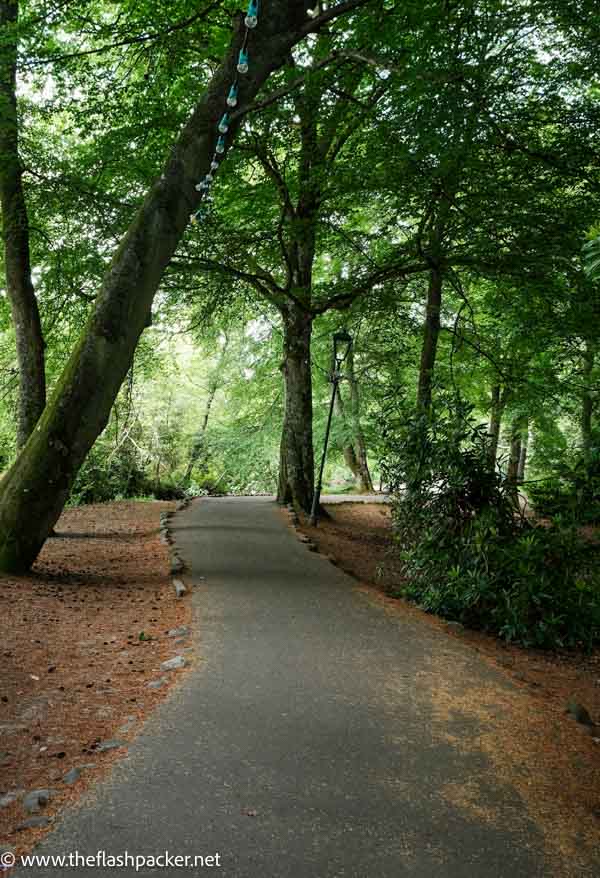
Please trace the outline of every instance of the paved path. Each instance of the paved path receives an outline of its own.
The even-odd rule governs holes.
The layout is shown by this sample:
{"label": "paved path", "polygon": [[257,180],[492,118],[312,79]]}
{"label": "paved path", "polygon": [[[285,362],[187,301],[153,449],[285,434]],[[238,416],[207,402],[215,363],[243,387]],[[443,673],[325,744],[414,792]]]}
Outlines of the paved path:
{"label": "paved path", "polygon": [[[145,853],[220,854],[221,868],[212,872],[230,878],[545,878],[555,873],[543,862],[541,838],[514,790],[498,782],[486,758],[477,748],[478,727],[452,714],[442,723],[425,685],[434,653],[444,666],[498,688],[510,685],[483,666],[466,646],[424,625],[385,613],[379,605],[354,588],[354,582],[322,558],[308,552],[287,527],[277,506],[266,498],[229,498],[199,501],[177,517],[176,540],[199,583],[193,594],[198,617],[197,661],[181,687],[158,710],[107,781],[70,813],[39,849],[40,854],[73,850]],[[101,869],[47,869],[20,871],[26,875],[109,874]],[[478,790],[475,809],[454,801],[448,790],[466,788]],[[137,875],[183,875],[184,869],[142,870]],[[443,723],[452,734],[445,738],[438,732]],[[113,874],[136,875],[132,867]]]}

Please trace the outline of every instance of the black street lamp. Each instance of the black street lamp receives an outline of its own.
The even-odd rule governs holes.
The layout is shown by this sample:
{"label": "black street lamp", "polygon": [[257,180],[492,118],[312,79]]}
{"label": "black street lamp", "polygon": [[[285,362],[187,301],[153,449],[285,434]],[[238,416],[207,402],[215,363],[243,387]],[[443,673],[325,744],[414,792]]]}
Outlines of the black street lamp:
{"label": "black street lamp", "polygon": [[325,435],[322,455],[317,482],[314,492],[309,522],[313,527],[317,524],[321,490],[333,412],[338,385],[343,378],[342,368],[350,352],[353,341],[351,335],[345,330],[341,330],[333,334],[332,367],[329,380],[332,384],[332,390]]}

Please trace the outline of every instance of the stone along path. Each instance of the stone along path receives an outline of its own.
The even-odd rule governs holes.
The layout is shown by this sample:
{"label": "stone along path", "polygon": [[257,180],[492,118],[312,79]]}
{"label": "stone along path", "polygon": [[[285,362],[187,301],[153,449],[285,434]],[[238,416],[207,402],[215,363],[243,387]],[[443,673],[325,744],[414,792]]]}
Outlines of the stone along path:
{"label": "stone along path", "polygon": [[[451,678],[460,690],[463,678],[487,690],[504,691],[511,685],[482,664],[465,645],[417,621],[386,613],[382,606],[355,588],[351,579],[298,541],[277,506],[266,497],[199,500],[176,517],[173,530],[178,548],[190,567],[198,629],[194,666],[178,690],[159,709],[108,780],[80,803],[38,849],[39,853],[82,852],[197,855],[219,854],[220,865],[191,871],[201,875],[210,868],[229,878],[498,878],[560,875],[543,855],[543,838],[511,784],[500,781],[484,753],[478,749],[478,724],[431,697],[441,677]],[[65,869],[33,869],[25,874],[64,875]],[[128,868],[120,874],[158,875],[158,870]],[[102,868],[68,870],[81,875],[106,874]],[[173,866],[160,874],[183,874]]]}

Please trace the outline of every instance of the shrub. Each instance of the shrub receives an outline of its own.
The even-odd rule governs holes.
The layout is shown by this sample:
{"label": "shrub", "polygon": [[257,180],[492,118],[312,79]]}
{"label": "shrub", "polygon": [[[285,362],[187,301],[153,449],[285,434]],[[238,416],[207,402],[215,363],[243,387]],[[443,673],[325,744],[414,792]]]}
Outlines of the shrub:
{"label": "shrub", "polygon": [[600,522],[600,450],[594,447],[588,460],[581,459],[573,466],[556,472],[546,480],[528,485],[527,492],[537,514],[546,517],[561,516],[571,518],[574,522],[587,523]]}
{"label": "shrub", "polygon": [[105,444],[100,441],[95,445],[78,474],[70,495],[70,505],[78,505],[105,502],[129,497],[150,495],[152,489],[145,473],[138,464],[136,457],[124,448],[114,455]]}
{"label": "shrub", "polygon": [[396,493],[393,508],[394,530],[408,580],[399,591],[426,610],[529,646],[548,648],[582,646],[588,649],[600,639],[600,581],[595,568],[599,548],[580,538],[575,527],[556,522],[546,526],[536,525],[519,514],[515,504],[514,488],[489,466],[486,431],[474,423],[469,410],[447,410],[427,421],[407,418],[404,428],[388,445],[385,472]]}
{"label": "shrub", "polygon": [[156,500],[168,501],[171,500],[181,500],[186,496],[186,492],[181,485],[172,479],[163,479],[162,481],[152,487],[152,494]]}

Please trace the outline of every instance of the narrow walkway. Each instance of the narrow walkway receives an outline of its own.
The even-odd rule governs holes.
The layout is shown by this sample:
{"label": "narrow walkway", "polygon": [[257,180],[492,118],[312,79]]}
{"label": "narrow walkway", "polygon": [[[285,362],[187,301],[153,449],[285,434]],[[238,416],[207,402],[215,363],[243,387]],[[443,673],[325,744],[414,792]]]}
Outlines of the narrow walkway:
{"label": "narrow walkway", "polygon": [[[352,580],[298,542],[273,502],[262,497],[197,501],[176,519],[174,530],[179,549],[193,570],[198,627],[197,664],[181,687],[155,714],[108,781],[71,813],[39,849],[40,854],[67,851],[154,854],[220,855],[221,867],[213,870],[228,878],[468,878],[548,878],[555,873],[542,857],[542,840],[515,791],[499,782],[477,746],[478,729],[449,712],[446,739],[437,734],[440,725],[426,687],[419,684],[435,650],[446,668],[457,667],[493,686],[508,687],[508,683],[480,664],[462,644],[424,626],[389,615],[354,588]],[[474,810],[453,801],[444,791],[467,783],[477,785],[479,806]],[[116,874],[181,875],[185,870],[129,869]],[[105,870],[81,869],[70,874],[101,875]],[[65,875],[65,870],[46,868],[39,875]]]}

